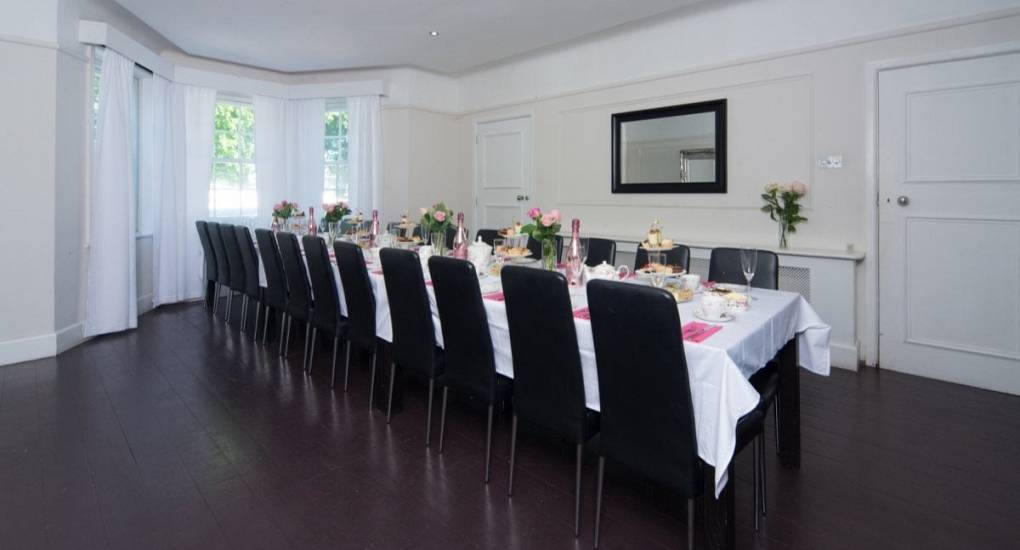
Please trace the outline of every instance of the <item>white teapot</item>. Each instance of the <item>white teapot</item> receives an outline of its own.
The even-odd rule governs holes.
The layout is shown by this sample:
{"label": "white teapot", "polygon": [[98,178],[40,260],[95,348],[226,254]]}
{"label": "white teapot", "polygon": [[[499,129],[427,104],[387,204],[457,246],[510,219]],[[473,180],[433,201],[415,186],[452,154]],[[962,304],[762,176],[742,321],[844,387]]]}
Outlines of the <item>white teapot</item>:
{"label": "white teapot", "polygon": [[468,247],[468,259],[475,267],[476,271],[480,273],[484,272],[490,257],[492,250],[492,246],[486,243],[479,236],[478,239]]}
{"label": "white teapot", "polygon": [[601,279],[610,280],[621,280],[625,278],[630,274],[630,270],[628,266],[624,265],[617,267],[613,266],[604,261],[600,264],[593,267],[585,266],[585,273],[587,280]]}

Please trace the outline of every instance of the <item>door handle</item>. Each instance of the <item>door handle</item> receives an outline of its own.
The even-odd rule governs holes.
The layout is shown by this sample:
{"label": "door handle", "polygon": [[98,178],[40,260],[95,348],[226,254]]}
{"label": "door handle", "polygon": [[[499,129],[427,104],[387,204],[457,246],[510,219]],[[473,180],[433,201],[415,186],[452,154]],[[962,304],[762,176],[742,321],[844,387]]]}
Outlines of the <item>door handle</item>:
{"label": "door handle", "polygon": [[910,201],[909,197],[900,195],[896,200],[896,202],[899,206],[904,207],[908,205]]}
{"label": "door handle", "polygon": [[529,197],[526,195],[520,195],[520,194],[516,196],[516,200],[520,202],[529,200]]}

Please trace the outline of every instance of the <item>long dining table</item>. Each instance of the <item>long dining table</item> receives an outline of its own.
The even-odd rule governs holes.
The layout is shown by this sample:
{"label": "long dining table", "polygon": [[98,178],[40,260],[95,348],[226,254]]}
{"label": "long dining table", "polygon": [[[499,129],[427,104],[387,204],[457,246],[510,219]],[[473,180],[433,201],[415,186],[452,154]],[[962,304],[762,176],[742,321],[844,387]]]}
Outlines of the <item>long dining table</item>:
{"label": "long dining table", "polygon": [[[733,490],[728,480],[736,444],[736,426],[739,419],[759,403],[759,395],[749,381],[750,377],[774,358],[779,364],[779,395],[778,450],[781,464],[798,468],[800,461],[800,415],[799,368],[824,376],[830,372],[829,328],[801,294],[784,291],[754,288],[751,292],[748,310],[738,313],[717,332],[700,342],[684,341],[684,348],[690,381],[699,456],[709,467],[713,492],[722,509],[707,526],[719,536],[709,540],[711,547],[732,548],[734,543]],[[513,379],[513,363],[506,310],[500,277],[485,272],[478,279],[488,320],[497,373]],[[597,412],[600,408],[597,369],[591,323],[585,314],[587,296],[583,285],[569,287],[582,366],[587,406]],[[376,335],[383,341],[392,342],[390,307],[382,270],[377,255],[365,249],[366,263],[376,302]],[[428,269],[423,261],[422,269],[430,301],[437,345],[444,345],[441,325]],[[695,320],[696,298],[678,305],[681,323]],[[346,301],[335,260],[330,252],[339,295],[341,314],[347,315]],[[633,276],[625,281],[635,284],[650,284]]]}

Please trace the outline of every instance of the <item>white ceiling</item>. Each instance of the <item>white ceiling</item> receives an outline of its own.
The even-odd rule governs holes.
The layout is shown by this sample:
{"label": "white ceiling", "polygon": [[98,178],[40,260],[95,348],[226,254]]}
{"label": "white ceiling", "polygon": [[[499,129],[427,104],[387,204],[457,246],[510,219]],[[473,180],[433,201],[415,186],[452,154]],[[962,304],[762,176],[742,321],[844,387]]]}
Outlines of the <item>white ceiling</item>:
{"label": "white ceiling", "polygon": [[[242,0],[116,0],[120,4],[188,54],[287,72],[398,66],[412,66],[453,75],[494,62],[684,8],[694,3],[706,3],[718,0]],[[439,38],[428,37],[431,29],[440,32]]]}

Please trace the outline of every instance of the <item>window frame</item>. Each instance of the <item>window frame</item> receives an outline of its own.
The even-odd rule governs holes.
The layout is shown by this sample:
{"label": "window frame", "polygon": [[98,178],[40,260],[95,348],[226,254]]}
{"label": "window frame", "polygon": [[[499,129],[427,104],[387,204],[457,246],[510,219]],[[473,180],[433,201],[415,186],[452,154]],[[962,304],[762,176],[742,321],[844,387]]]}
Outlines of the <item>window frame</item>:
{"label": "window frame", "polygon": [[[254,103],[251,99],[219,93],[217,96],[212,130],[213,136],[213,145],[211,169],[211,174],[209,185],[208,214],[210,219],[230,219],[253,218],[258,216],[258,205],[259,201],[257,177],[257,151],[255,145],[255,123]],[[217,136],[223,134],[229,134],[230,132],[217,129],[215,123],[216,112],[222,103],[242,108],[250,109],[252,113],[252,124],[251,131],[242,133],[236,137],[238,141],[247,140],[251,145],[251,158],[237,157],[219,157],[216,150]],[[236,191],[238,196],[238,203],[236,207],[236,214],[229,214],[217,213],[217,210],[225,210],[226,208],[217,209],[216,194],[221,188],[217,186],[217,165],[237,165],[238,178]],[[250,191],[255,198],[254,208],[246,212],[244,204],[244,196],[246,191]],[[249,177],[251,182],[248,186]]]}
{"label": "window frame", "polygon": [[[347,156],[349,149],[349,116],[345,100],[341,98],[327,101],[324,116],[324,125],[323,190],[322,200],[324,204],[334,203],[341,200],[348,203],[350,195],[349,166],[349,160]],[[341,120],[337,127],[337,134],[328,133],[327,117],[332,113],[339,113]],[[324,145],[332,140],[337,143],[336,152],[336,160],[329,160],[328,155],[332,150]],[[330,173],[331,167],[333,172],[332,185],[329,184]],[[331,192],[333,200],[326,199]],[[347,125],[343,124],[346,119]]]}

